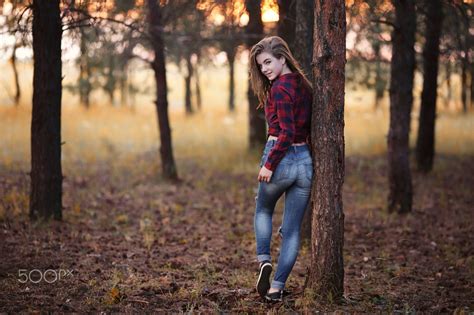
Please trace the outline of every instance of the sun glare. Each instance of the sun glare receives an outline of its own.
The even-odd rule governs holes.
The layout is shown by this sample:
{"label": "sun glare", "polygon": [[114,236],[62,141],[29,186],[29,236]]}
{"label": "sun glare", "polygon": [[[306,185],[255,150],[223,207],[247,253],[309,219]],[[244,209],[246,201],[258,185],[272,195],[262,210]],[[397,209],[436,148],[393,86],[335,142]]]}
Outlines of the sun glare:
{"label": "sun glare", "polygon": [[276,1],[277,0],[263,0],[262,3],[262,21],[265,22],[275,22],[279,20],[279,14],[278,5]]}

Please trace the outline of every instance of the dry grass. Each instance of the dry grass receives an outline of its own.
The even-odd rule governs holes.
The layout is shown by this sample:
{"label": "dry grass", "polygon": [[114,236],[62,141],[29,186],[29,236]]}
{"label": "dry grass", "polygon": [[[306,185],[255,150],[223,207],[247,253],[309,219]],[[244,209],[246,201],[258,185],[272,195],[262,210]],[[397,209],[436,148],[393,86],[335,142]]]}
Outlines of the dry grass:
{"label": "dry grass", "polygon": [[[256,157],[247,153],[248,122],[246,97],[247,83],[245,65],[238,63],[236,74],[236,96],[237,112],[231,115],[227,109],[227,69],[223,67],[214,67],[201,72],[203,107],[201,111],[190,117],[184,115],[182,91],[183,84],[181,76],[177,68],[171,65],[168,70],[170,115],[175,156],[179,164],[183,161],[192,161],[228,170],[253,170]],[[62,123],[63,157],[63,166],[67,169],[79,162],[90,163],[107,160],[126,165],[133,157],[148,152],[151,159],[159,160],[159,142],[156,112],[152,104],[154,97],[152,93],[145,93],[137,97],[135,107],[111,107],[100,93],[93,93],[92,98],[93,104],[91,109],[87,110],[77,105],[77,97],[65,91],[63,95]],[[346,97],[345,130],[347,155],[378,155],[386,152],[386,137],[389,118],[386,99],[381,110],[374,112],[371,107],[373,92],[364,90],[347,90]],[[28,101],[31,94],[30,80],[31,66],[23,63],[20,68],[24,92],[23,102],[17,109],[11,105],[0,105],[0,163],[8,167],[29,167],[31,108]],[[473,113],[463,116],[441,107],[436,126],[436,151],[440,153],[468,155],[474,154],[474,126]],[[146,88],[152,88],[153,82],[150,71],[145,69],[132,74],[133,80]],[[64,71],[66,78],[64,84],[72,83],[76,75],[75,70],[70,64],[65,64]],[[415,144],[417,124],[417,108],[414,108],[412,118],[411,145]],[[4,64],[4,71],[0,78],[6,91],[12,89],[8,86],[9,68]],[[9,102],[6,94],[0,95],[0,99],[5,104]],[[417,86],[415,96],[419,93]]]}

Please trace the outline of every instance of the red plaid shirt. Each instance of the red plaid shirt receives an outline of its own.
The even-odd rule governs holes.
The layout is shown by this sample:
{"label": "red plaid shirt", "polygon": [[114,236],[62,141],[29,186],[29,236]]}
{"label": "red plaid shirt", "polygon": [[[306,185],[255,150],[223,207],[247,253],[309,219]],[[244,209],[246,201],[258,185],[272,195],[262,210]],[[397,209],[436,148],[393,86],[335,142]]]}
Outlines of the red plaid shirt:
{"label": "red plaid shirt", "polygon": [[269,154],[265,166],[269,170],[274,171],[281,160],[282,160],[290,146],[294,143],[308,142],[311,126],[312,92],[310,88],[305,83],[301,75],[297,73],[290,73],[279,76],[273,83],[265,107],[265,114],[268,125],[268,135],[279,137]]}

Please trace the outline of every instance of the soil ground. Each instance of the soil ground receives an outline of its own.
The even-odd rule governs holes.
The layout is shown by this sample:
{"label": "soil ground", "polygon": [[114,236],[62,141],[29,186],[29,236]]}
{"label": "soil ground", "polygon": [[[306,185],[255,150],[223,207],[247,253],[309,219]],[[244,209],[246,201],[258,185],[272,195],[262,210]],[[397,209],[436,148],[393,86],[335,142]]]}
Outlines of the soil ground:
{"label": "soil ground", "polygon": [[[323,305],[315,302],[310,293],[303,288],[310,257],[307,245],[302,247],[299,258],[287,284],[290,294],[283,303],[271,305],[262,302],[254,288],[257,271],[253,225],[254,200],[256,185],[256,172],[227,172],[207,169],[198,163],[177,161],[182,182],[170,184],[158,179],[159,165],[149,164],[157,157],[150,153],[123,164],[104,162],[78,164],[64,172],[63,222],[29,223],[28,214],[29,175],[26,168],[0,167],[0,257],[0,312],[123,312],[127,313],[156,312],[233,312],[237,313],[341,311],[347,312],[442,313],[468,313],[474,311],[474,243],[473,218],[474,156],[437,156],[435,170],[427,176],[413,170],[414,194],[413,212],[407,215],[388,214],[385,208],[387,191],[385,157],[347,157],[346,162],[346,177],[344,186],[345,236],[344,253],[345,275],[345,301]],[[274,233],[281,222],[282,203],[277,206]],[[274,258],[278,256],[279,238],[272,245]]]}

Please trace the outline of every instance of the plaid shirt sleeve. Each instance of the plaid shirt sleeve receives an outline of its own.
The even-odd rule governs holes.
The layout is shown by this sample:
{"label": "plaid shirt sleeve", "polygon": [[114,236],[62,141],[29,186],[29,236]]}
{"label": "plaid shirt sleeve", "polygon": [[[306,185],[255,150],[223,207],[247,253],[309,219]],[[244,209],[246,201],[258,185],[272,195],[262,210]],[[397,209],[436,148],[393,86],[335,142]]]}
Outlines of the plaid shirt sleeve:
{"label": "plaid shirt sleeve", "polygon": [[292,107],[294,102],[290,94],[290,90],[294,91],[293,82],[282,82],[282,84],[277,84],[272,87],[271,92],[272,99],[275,105],[279,124],[281,129],[279,133],[278,138],[274,146],[268,156],[265,166],[268,170],[274,171],[279,163],[283,158],[291,145],[293,144],[295,136],[295,121]]}

